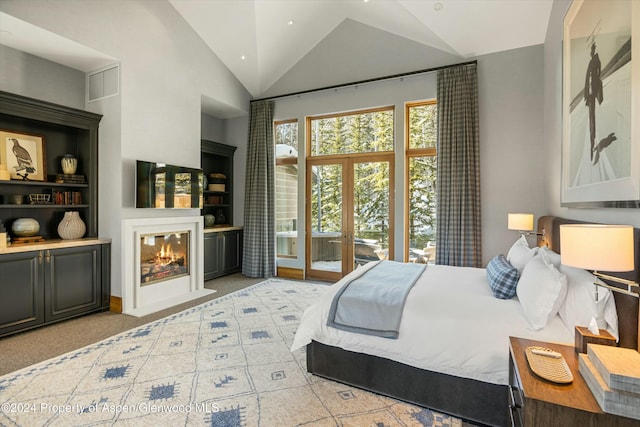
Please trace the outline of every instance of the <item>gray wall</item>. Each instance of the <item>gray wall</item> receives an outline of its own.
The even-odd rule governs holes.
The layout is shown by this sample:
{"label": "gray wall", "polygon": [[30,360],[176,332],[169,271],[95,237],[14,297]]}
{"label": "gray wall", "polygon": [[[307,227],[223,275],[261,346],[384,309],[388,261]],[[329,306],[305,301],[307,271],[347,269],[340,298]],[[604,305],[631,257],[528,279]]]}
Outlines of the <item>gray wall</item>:
{"label": "gray wall", "polygon": [[562,112],[561,108],[562,96],[562,33],[563,17],[570,4],[570,0],[555,0],[551,13],[544,48],[544,59],[545,63],[544,74],[544,108],[545,112],[544,123],[544,139],[546,143],[546,173],[545,190],[547,194],[547,204],[549,213],[568,218],[596,222],[629,224],[640,228],[640,210],[636,209],[601,208],[580,209],[561,207],[561,159],[562,137]]}
{"label": "gray wall", "polygon": [[60,104],[80,109],[85,109],[85,77],[84,73],[14,49],[0,44],[0,89],[4,91],[23,95],[29,97]]}

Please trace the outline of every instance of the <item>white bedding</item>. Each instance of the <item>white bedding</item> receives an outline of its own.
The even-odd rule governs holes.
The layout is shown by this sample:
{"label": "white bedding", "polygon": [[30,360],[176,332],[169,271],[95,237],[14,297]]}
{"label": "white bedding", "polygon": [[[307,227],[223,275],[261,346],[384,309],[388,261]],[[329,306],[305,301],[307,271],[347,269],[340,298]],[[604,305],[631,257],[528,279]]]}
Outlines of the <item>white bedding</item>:
{"label": "white bedding", "polygon": [[344,280],[355,275],[361,275],[376,263],[369,263],[327,289],[320,299],[305,310],[292,347],[293,351],[315,341],[347,350],[380,356],[422,369],[498,384],[508,384],[508,336],[514,336],[561,343],[573,344],[573,335],[557,315],[542,330],[534,331],[525,318],[518,299],[502,300],[494,297],[487,282],[485,269],[429,265],[409,294],[405,305],[398,339],[390,339],[342,331],[327,326],[326,321],[333,296],[341,287]]}

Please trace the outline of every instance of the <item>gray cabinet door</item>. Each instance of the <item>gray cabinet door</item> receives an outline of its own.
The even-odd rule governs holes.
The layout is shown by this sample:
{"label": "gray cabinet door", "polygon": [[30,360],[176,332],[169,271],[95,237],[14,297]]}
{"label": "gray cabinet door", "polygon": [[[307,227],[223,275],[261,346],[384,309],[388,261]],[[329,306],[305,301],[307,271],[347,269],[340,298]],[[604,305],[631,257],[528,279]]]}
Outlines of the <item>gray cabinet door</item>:
{"label": "gray cabinet door", "polygon": [[42,285],[42,259],[37,252],[25,252],[23,253],[10,254],[0,257],[0,336],[20,330],[40,325],[44,322],[44,289]]}
{"label": "gray cabinet door", "polygon": [[242,234],[241,230],[234,230],[222,233],[223,239],[221,251],[224,257],[223,273],[228,274],[235,272],[240,271],[241,263]]}
{"label": "gray cabinet door", "polygon": [[220,233],[204,233],[204,280],[209,280],[214,278],[220,276],[222,272],[221,268],[222,264],[221,257],[221,253],[219,249],[220,244],[219,243]]}
{"label": "gray cabinet door", "polygon": [[101,284],[101,245],[94,245],[45,251],[45,290],[46,304],[45,321],[59,320],[95,310],[100,309],[102,303]]}

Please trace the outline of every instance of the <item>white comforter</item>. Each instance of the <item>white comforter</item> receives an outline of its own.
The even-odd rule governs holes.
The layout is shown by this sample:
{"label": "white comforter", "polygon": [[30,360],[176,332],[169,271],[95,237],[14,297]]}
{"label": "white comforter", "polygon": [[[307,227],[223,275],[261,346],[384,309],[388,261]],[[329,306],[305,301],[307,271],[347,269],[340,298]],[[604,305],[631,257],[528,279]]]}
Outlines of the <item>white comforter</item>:
{"label": "white comforter", "polygon": [[[342,331],[327,326],[326,322],[332,299],[346,278],[329,287],[319,300],[305,310],[291,350],[299,349],[314,340],[323,344],[386,358],[419,368],[496,384],[508,384],[508,336],[514,336],[561,343],[573,344],[573,336],[557,314],[543,330],[534,331],[529,325],[517,298],[502,300],[494,297],[487,282],[485,269],[429,265],[409,294],[405,305],[398,339],[390,339]],[[370,263],[346,276],[362,274],[375,263]]]}

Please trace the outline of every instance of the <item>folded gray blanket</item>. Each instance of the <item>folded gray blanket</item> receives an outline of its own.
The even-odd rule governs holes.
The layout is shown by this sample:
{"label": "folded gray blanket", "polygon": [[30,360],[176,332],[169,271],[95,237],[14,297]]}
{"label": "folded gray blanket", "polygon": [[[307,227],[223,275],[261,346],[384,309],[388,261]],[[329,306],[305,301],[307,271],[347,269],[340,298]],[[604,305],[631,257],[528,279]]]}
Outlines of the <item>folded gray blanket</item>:
{"label": "folded gray blanket", "polygon": [[345,283],[333,299],[327,323],[328,326],[347,331],[389,338],[397,338],[405,302],[409,292],[426,267],[426,264],[405,263],[383,260],[363,274]]}

